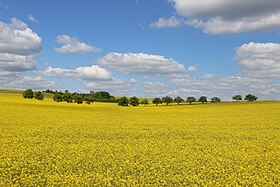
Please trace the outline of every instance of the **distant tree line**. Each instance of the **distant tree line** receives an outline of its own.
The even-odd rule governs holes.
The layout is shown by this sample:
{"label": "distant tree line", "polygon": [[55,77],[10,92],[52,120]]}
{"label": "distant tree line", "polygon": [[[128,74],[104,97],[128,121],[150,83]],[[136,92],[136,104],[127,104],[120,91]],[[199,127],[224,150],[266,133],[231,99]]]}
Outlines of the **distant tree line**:
{"label": "distant tree line", "polygon": [[[124,96],[117,99],[108,92],[104,91],[95,92],[91,91],[89,94],[75,93],[77,92],[71,93],[67,90],[64,92],[47,89],[47,90],[43,92],[53,94],[53,100],[57,102],[77,103],[81,104],[85,102],[86,104],[90,104],[94,102],[105,102],[118,103],[119,106],[137,106],[140,104],[147,106],[150,102],[146,99],[141,100],[135,96],[128,98]],[[203,104],[208,103],[207,96],[201,96],[197,99],[192,96],[186,98],[186,100],[178,96],[174,98],[168,96],[160,98],[153,98],[152,103],[156,105],[164,103],[168,105],[175,102],[179,105],[183,102],[189,103],[190,105],[195,102],[200,102]],[[43,100],[44,96],[42,92],[37,92],[33,92],[31,88],[24,91],[23,96],[25,98],[31,99],[34,98],[39,100]],[[250,102],[255,101],[259,98],[251,94],[247,94],[243,100]],[[242,95],[235,95],[231,98],[237,102],[242,101]],[[221,99],[218,97],[214,97],[210,99],[211,103],[220,103]]]}

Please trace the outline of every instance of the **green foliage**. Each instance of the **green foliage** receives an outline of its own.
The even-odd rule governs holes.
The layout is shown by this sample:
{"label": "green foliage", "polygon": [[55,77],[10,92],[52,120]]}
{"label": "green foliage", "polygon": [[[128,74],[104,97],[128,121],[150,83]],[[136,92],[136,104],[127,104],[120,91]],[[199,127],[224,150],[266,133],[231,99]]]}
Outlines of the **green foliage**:
{"label": "green foliage", "polygon": [[110,93],[109,92],[101,91],[100,92],[96,92],[94,93],[94,97],[97,99],[110,99],[111,97]]}
{"label": "green foliage", "polygon": [[259,98],[251,94],[247,94],[249,95],[246,95],[244,100],[249,101],[250,102],[255,101]]}
{"label": "green foliage", "polygon": [[69,93],[64,93],[62,97],[63,101],[64,101],[68,103],[72,103],[73,102],[73,98],[71,94]]}
{"label": "green foliage", "polygon": [[242,96],[240,95],[236,95],[232,97],[232,99],[237,101],[237,102],[242,100]]}
{"label": "green foliage", "polygon": [[153,104],[156,104],[157,107],[157,105],[162,103],[162,100],[159,98],[154,98],[152,101]]}
{"label": "green foliage", "polygon": [[77,95],[74,96],[74,102],[78,104],[82,104],[84,100],[82,95],[77,94]]}
{"label": "green foliage", "polygon": [[62,102],[63,100],[63,95],[59,93],[55,93],[54,97],[53,95],[53,100],[56,102]]}
{"label": "green foliage", "polygon": [[146,99],[143,100],[139,103],[144,105],[145,105],[145,106],[149,104],[149,101]]}
{"label": "green foliage", "polygon": [[118,101],[118,105],[121,106],[128,106],[129,102],[129,99],[128,101],[127,97],[124,96],[124,97],[119,98]]}
{"label": "green foliage", "polygon": [[34,97],[35,99],[40,100],[42,101],[44,98],[44,94],[43,96],[42,92],[38,91],[40,92],[35,92]]}
{"label": "green foliage", "polygon": [[33,89],[28,89],[23,92],[23,97],[29,99],[30,99],[34,98],[34,94],[32,90]]}
{"label": "green foliage", "polygon": [[205,96],[201,96],[198,101],[198,102],[207,103],[208,101],[207,102],[207,97]]}
{"label": "green foliage", "polygon": [[163,97],[162,100],[163,103],[167,103],[165,104],[168,105],[173,102],[173,99],[171,97],[167,96],[165,97]]}
{"label": "green foliage", "polygon": [[135,96],[134,96],[130,98],[129,101],[130,105],[134,106],[138,106],[139,104],[139,99]]}
{"label": "green foliage", "polygon": [[174,101],[175,102],[179,105],[180,103],[184,101],[181,97],[179,97],[179,96],[175,98]]}
{"label": "green foliage", "polygon": [[187,97],[186,101],[190,103],[191,104],[194,102],[196,102],[196,99],[193,97]]}
{"label": "green foliage", "polygon": [[211,102],[214,103],[220,103],[221,101],[221,99],[217,97],[213,97],[212,99],[211,97]]}
{"label": "green foliage", "polygon": [[94,102],[95,100],[93,95],[86,95],[84,100],[86,101],[86,105],[87,103],[88,105]]}

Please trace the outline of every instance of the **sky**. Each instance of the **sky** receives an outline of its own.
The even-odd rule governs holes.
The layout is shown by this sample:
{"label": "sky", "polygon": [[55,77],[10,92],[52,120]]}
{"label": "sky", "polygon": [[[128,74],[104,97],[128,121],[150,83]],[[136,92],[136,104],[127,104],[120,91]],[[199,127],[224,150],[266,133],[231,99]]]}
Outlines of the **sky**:
{"label": "sky", "polygon": [[251,93],[262,99],[280,99],[280,0],[237,0],[233,1],[221,0],[206,0],[202,1],[192,0],[90,0],[62,0],[58,1],[28,0],[23,1],[13,0],[0,0],[0,88],[13,89],[29,89],[40,90],[51,89],[56,90],[87,93],[91,91],[108,91],[113,95],[147,97],[180,96],[184,98],[191,96],[197,97],[204,95],[210,98],[216,96],[224,100],[231,100],[232,96],[238,94],[245,95]]}

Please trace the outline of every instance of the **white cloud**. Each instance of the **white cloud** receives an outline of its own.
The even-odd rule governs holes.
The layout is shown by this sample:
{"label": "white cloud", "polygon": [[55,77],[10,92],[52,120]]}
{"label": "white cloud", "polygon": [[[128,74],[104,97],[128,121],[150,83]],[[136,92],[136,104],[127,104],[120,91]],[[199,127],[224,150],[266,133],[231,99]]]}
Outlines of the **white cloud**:
{"label": "white cloud", "polygon": [[57,68],[48,67],[45,71],[37,71],[37,73],[46,76],[56,77],[65,78],[75,78],[81,80],[87,81],[94,80],[111,80],[112,78],[111,72],[110,72],[107,70],[96,65],[93,65],[89,67],[79,67],[73,70],[69,69]]}
{"label": "white cloud", "polygon": [[38,22],[38,20],[33,16],[29,14],[28,16],[28,20],[32,22]]}
{"label": "white cloud", "polygon": [[172,0],[175,8],[179,14],[187,18],[187,23],[191,25],[202,29],[205,33],[216,34],[225,34],[247,32],[258,32],[275,30],[280,28],[280,0],[237,0],[233,1],[217,0],[208,0],[204,1],[190,0]]}
{"label": "white cloud", "polygon": [[20,55],[28,56],[29,55],[33,55],[40,52],[42,50],[41,43],[41,38],[29,28],[28,27],[25,23],[15,18],[13,18],[11,23],[9,24],[4,23],[0,21],[0,53],[6,53]]}
{"label": "white cloud", "polygon": [[159,55],[153,55],[141,53],[118,53],[112,52],[114,53],[110,53],[103,57],[98,59],[98,63],[100,64],[116,70],[128,73],[152,74],[160,75],[178,73],[182,73],[186,71],[184,65],[179,63],[172,59],[168,59],[163,56]]}
{"label": "white cloud", "polygon": [[34,56],[25,56],[12,54],[6,53],[0,53],[0,69],[4,71],[13,71],[18,72],[32,70],[36,68],[36,63],[33,57]]}
{"label": "white cloud", "polygon": [[154,28],[158,28],[173,27],[177,27],[181,26],[182,22],[181,20],[176,18],[176,17],[173,16],[167,19],[161,17],[156,21],[150,24],[150,27]]}
{"label": "white cloud", "polygon": [[135,82],[131,82],[130,80],[125,80],[114,78],[112,80],[104,81],[86,82],[85,85],[86,90],[91,91],[107,91],[116,96],[121,96],[125,95],[126,96],[135,90],[134,88]]}
{"label": "white cloud", "polygon": [[0,72],[0,86],[1,88],[12,89],[25,89],[29,88],[37,90],[53,89],[57,89],[58,87],[55,82],[51,81],[47,81],[42,78],[43,77],[37,76],[38,77],[23,76],[22,74],[18,73],[14,73],[8,72],[6,73]]}
{"label": "white cloud", "polygon": [[197,70],[197,67],[193,66],[189,66],[191,67],[188,67],[188,72],[193,72]]}
{"label": "white cloud", "polygon": [[94,46],[92,46],[83,42],[81,42],[77,39],[73,37],[66,35],[58,35],[56,38],[58,43],[62,46],[58,48],[54,48],[55,50],[56,51],[62,53],[83,53],[94,52],[96,53],[101,52],[101,49],[98,48]]}
{"label": "white cloud", "polygon": [[252,43],[245,44],[238,48],[237,47],[236,53],[236,57],[245,68],[244,72],[249,76],[253,77],[268,78],[280,78],[280,44],[276,43],[256,43],[250,42]]}
{"label": "white cloud", "polygon": [[9,71],[14,72],[20,72],[25,71],[32,70],[36,68],[36,62],[34,56],[41,51],[42,47],[41,46],[41,38],[29,28],[27,24],[15,18],[13,18],[9,24],[0,21],[0,73]]}

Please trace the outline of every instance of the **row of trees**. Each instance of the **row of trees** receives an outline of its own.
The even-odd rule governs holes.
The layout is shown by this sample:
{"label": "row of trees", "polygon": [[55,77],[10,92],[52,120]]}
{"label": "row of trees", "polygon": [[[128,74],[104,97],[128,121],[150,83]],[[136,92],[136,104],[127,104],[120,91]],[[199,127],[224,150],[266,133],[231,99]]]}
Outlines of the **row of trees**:
{"label": "row of trees", "polygon": [[[133,106],[137,106],[140,104],[146,105],[150,103],[149,102],[147,99],[145,99],[141,101],[135,96],[132,97],[128,99],[128,98],[124,96],[118,99],[118,105],[123,106],[128,106],[129,104]],[[168,105],[174,102],[178,104],[179,105],[180,103],[185,101],[183,98],[179,97],[179,96],[174,98],[167,96],[166,97],[160,98],[154,98],[152,101],[152,103],[157,105],[160,104],[164,103],[167,105]],[[208,102],[206,96],[201,96],[197,101],[199,102],[206,103]],[[196,98],[192,97],[189,97],[186,99],[186,103],[187,102],[191,104],[194,102],[196,102]],[[221,102],[220,98],[216,97],[212,97],[214,98],[211,98],[211,102],[216,103],[217,103]]]}
{"label": "row of trees", "polygon": [[41,100],[41,102],[44,98],[44,97],[43,93],[39,91],[37,92],[33,92],[33,91],[32,89],[28,89],[23,92],[23,97],[27,99],[31,99],[36,98],[34,99]]}
{"label": "row of trees", "polygon": [[[84,102],[90,104],[95,101],[100,102],[117,102],[121,106],[129,106],[127,105],[137,106],[140,104],[146,105],[150,102],[146,99],[140,100],[135,96],[128,98],[124,96],[118,99],[117,99],[108,92],[103,91],[99,92],[95,92],[91,91],[90,94],[71,93],[67,90],[64,92],[59,91],[54,91],[47,89],[49,90],[43,91],[44,92],[53,94],[53,100],[57,102],[63,102],[72,103],[74,102],[80,104]],[[152,103],[157,105],[164,103],[167,105],[174,102],[178,104],[178,105],[182,102],[186,102],[190,104],[197,101],[202,103],[207,103],[208,101],[206,96],[201,96],[198,100],[194,97],[187,97],[186,100],[178,96],[174,98],[168,96],[161,98],[153,98]],[[34,98],[39,100],[43,100],[44,96],[42,92],[34,92],[30,89],[24,90],[23,97],[30,99]],[[247,94],[244,99],[246,101],[255,101],[259,98],[251,94]],[[217,97],[210,98],[212,103],[217,103],[221,102],[221,99]],[[243,100],[241,95],[234,95],[232,98],[234,100],[239,101]]]}
{"label": "row of trees", "polygon": [[[244,99],[246,101],[253,102],[251,101],[255,101],[259,98],[251,94],[247,94]],[[236,102],[241,101],[242,101],[242,95],[236,95],[232,97],[232,99],[238,101]]]}

